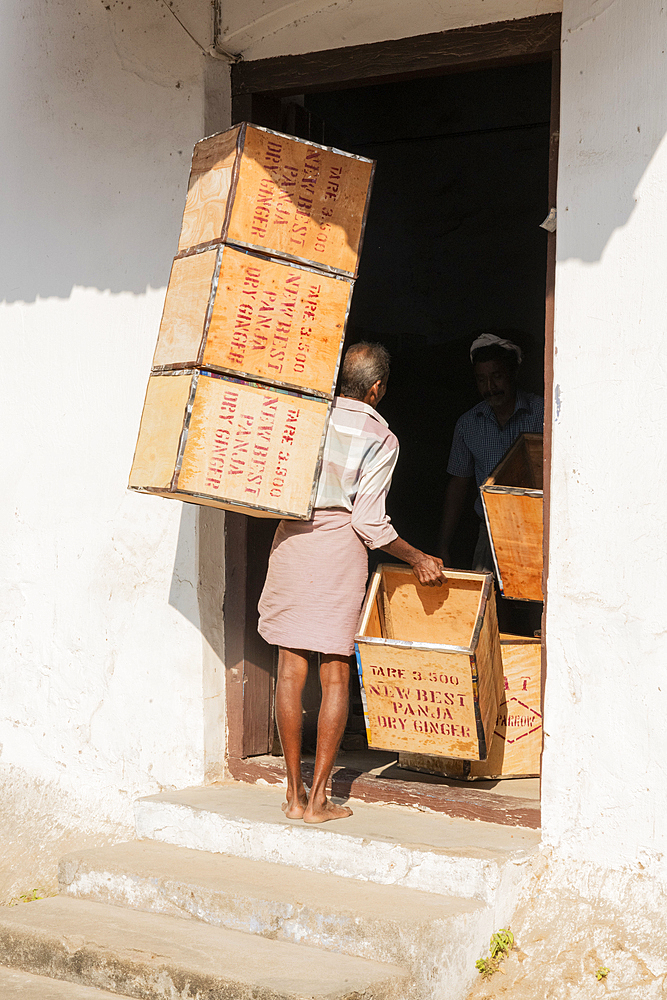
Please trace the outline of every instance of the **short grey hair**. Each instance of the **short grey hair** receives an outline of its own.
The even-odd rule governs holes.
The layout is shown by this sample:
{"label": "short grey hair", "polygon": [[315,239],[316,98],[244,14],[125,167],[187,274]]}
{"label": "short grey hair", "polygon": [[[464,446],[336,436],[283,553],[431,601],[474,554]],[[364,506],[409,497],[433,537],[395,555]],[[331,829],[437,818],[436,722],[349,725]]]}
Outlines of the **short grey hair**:
{"label": "short grey hair", "polygon": [[343,362],[341,376],[341,394],[354,399],[363,401],[368,392],[378,380],[386,385],[390,371],[390,354],[382,344],[362,341],[353,345],[347,350]]}

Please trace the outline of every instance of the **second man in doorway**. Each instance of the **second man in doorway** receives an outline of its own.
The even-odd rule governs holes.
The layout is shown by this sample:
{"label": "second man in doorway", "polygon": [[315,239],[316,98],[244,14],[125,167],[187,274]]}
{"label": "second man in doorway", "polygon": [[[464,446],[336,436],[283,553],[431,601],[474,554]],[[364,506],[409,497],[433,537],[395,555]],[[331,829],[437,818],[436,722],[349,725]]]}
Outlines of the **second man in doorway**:
{"label": "second man in doorway", "polygon": [[[460,520],[473,478],[478,489],[521,433],[543,433],[544,398],[518,388],[518,375],[522,357],[521,347],[511,341],[490,333],[483,333],[471,345],[470,356],[476,382],[482,401],[459,418],[456,424],[447,470],[450,477],[446,492],[442,519],[440,553],[446,566],[451,564],[449,549]],[[493,571],[493,561],[479,493],[475,502],[475,510],[480,520],[479,534],[471,568],[476,571]]]}

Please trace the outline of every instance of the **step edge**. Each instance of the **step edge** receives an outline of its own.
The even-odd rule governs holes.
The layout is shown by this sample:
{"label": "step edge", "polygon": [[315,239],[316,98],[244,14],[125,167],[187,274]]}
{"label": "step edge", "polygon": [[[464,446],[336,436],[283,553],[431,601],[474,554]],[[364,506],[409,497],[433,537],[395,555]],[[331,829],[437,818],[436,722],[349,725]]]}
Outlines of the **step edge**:
{"label": "step edge", "polygon": [[[72,912],[81,911],[80,919],[90,918],[91,907],[94,916],[103,917],[108,910],[108,916],[118,917],[119,913],[131,914],[140,921],[144,917],[152,924],[158,923],[164,925],[156,931],[149,927],[144,933],[161,944],[171,939],[178,924],[191,923],[169,915],[132,909],[66,895],[38,900],[15,907],[0,909],[0,949],[4,952],[3,932],[49,939],[56,942],[70,955],[77,953],[68,947],[67,939],[73,940],[78,935],[85,939],[87,932],[84,926],[79,932],[68,927],[64,930],[40,922],[36,918],[40,911],[47,911],[47,919],[58,920],[63,905]],[[406,970],[393,963],[353,956],[344,956],[354,963],[359,963],[378,970],[380,974],[409,976]],[[323,950],[307,945],[297,945],[289,941],[276,941],[271,947],[286,949],[289,955],[295,950],[312,952],[314,956]],[[104,944],[104,934],[96,934],[94,939],[84,940],[83,947],[93,945],[102,951],[113,952],[113,945]],[[255,935],[206,925],[210,931],[247,939],[250,946]],[[4,961],[0,957],[0,967],[23,968],[18,963]],[[24,910],[30,907],[31,920],[26,921],[21,917],[28,917]],[[170,959],[171,964],[191,964]]]}
{"label": "step edge", "polygon": [[353,903],[345,910],[330,909],[313,901],[290,903],[279,900],[243,896],[240,903],[230,890],[224,893],[185,883],[169,877],[158,884],[151,875],[140,879],[135,873],[86,870],[60,892],[64,897],[84,900],[151,913],[160,913],[224,929],[399,966],[415,972],[414,943],[417,939],[437,953],[439,943],[463,933],[465,927],[478,921],[490,907],[476,900],[456,899],[460,907],[441,914],[428,914],[424,918],[401,921],[398,910],[390,918],[385,911],[378,915],[357,915]]}
{"label": "step edge", "polygon": [[[285,826],[259,821],[235,820],[216,812],[194,812],[180,804],[161,802],[157,808],[144,807],[136,811],[136,829],[140,838],[211,853],[222,853],[250,859],[268,860],[304,870],[315,870],[343,877],[364,879],[380,884],[400,885],[435,894],[477,898],[489,903],[506,865],[523,863],[537,852],[538,845],[490,857],[479,857],[469,854],[430,850],[418,845],[412,846],[317,831],[320,863],[302,864],[303,856],[295,847],[313,843],[313,833],[307,827]],[[369,866],[370,847],[377,845],[377,850],[392,855],[387,877],[378,878],[378,867]],[[439,870],[442,879],[447,868],[449,881],[437,889],[422,877],[428,869]],[[402,875],[395,872],[397,860],[402,862]],[[190,817],[190,824],[180,822],[184,813]],[[467,871],[466,879],[462,881],[463,871]],[[212,850],[214,840],[218,850]]]}

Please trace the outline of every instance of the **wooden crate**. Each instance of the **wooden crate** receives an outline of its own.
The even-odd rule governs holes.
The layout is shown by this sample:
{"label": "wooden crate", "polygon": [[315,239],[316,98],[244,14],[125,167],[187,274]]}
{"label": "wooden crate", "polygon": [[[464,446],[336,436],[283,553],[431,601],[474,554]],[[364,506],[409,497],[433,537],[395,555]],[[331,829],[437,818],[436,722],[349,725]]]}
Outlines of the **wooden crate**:
{"label": "wooden crate", "polygon": [[381,564],[372,578],[363,607],[355,643],[369,746],[382,749],[442,755],[470,760],[486,760],[502,694],[502,668],[492,575],[448,570],[446,582],[440,587],[421,586],[408,566]]}
{"label": "wooden crate", "polygon": [[153,370],[202,367],[247,379],[258,380],[329,398],[333,397],[353,284],[350,279],[223,246],[174,259],[153,364]]}
{"label": "wooden crate", "polygon": [[441,775],[461,780],[490,779],[539,776],[542,744],[541,681],[541,639],[501,634],[500,638],[503,670],[504,691],[499,710],[489,755],[486,761],[473,762],[409,753],[399,753],[399,766],[412,770]]}
{"label": "wooden crate", "polygon": [[483,507],[497,573],[500,591],[503,597],[520,600],[542,601],[543,537],[543,492],[542,435],[527,433],[520,436],[480,488]]}
{"label": "wooden crate", "polygon": [[364,230],[374,166],[374,161],[245,123],[202,140],[195,145],[178,252],[221,240],[352,276],[356,275]]}
{"label": "wooden crate", "polygon": [[151,375],[149,382],[129,484],[131,489],[260,516],[306,519],[311,515],[319,464],[330,407],[329,401],[236,380],[202,371],[183,371]]}

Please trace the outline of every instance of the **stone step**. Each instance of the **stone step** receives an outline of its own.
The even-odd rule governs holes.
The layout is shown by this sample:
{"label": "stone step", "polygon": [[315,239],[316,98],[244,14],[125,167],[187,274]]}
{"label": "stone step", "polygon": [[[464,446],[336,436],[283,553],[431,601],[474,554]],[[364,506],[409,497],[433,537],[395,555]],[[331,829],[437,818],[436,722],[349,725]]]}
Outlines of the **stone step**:
{"label": "stone step", "polygon": [[22,971],[5,967],[0,967],[0,999],[5,1000],[118,1000],[118,994],[79,985],[70,982],[33,975]]}
{"label": "stone step", "polygon": [[520,866],[539,848],[539,831],[463,820],[397,806],[353,802],[354,815],[347,819],[314,826],[286,819],[280,808],[284,790],[266,786],[231,783],[162,793],[135,802],[137,836],[193,849],[283,864],[314,871],[491,903],[503,880],[520,880]]}
{"label": "stone step", "polygon": [[492,908],[476,901],[307,871],[283,865],[193,850],[150,841],[137,841],[70,854],[61,860],[59,877],[61,893],[104,903],[199,920],[220,927],[398,965],[408,970],[423,996],[438,995],[433,985],[446,981],[451,989],[466,988],[477,960],[485,949],[498,917]]}
{"label": "stone step", "polygon": [[146,1000],[278,1000],[359,1000],[403,1000],[416,994],[405,971],[396,966],[218,928],[201,922],[58,896],[0,911],[0,964],[35,974]]}

